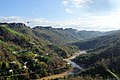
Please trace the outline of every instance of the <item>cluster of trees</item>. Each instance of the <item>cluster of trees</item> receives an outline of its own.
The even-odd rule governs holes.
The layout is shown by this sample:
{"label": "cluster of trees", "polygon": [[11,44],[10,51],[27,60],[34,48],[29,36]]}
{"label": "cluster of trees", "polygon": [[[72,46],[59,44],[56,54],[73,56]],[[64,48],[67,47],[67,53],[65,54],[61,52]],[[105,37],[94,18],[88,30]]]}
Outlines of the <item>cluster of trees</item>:
{"label": "cluster of trees", "polygon": [[[80,47],[78,48],[84,49],[88,49],[87,54],[84,54],[79,56],[75,59],[73,60],[80,65],[84,68],[86,69],[80,73],[79,76],[81,76],[81,75],[86,77],[87,76],[92,76],[94,78],[98,77],[98,76],[103,78],[104,79],[118,79],[120,75],[120,61],[119,63],[120,57],[120,36],[119,32],[117,32],[104,36],[92,39],[82,42],[76,45]],[[85,46],[87,47],[84,47]]]}
{"label": "cluster of trees", "polygon": [[57,45],[55,44],[63,44],[73,42],[80,40],[87,39],[98,36],[104,35],[104,33],[96,31],[79,31],[75,29],[69,28],[64,29],[60,28],[53,28],[50,26],[36,26],[33,28],[31,28],[22,23],[7,23],[3,24],[5,23],[0,23],[0,25],[6,25],[13,30],[17,31],[18,32],[22,33],[26,35],[26,34],[35,38],[39,40],[43,39],[45,41],[49,43]]}
{"label": "cluster of trees", "polygon": [[50,44],[41,39],[41,40],[38,39],[33,37],[33,36],[23,34],[15,31],[11,29],[4,25],[5,26],[0,26],[0,79],[9,79],[13,80],[14,79],[18,79],[20,78],[21,80],[30,79],[37,79],[42,77],[51,75],[60,73],[65,71],[69,69],[70,68],[67,64],[63,59],[68,57],[78,50],[77,47],[73,46],[65,45],[56,45]]}

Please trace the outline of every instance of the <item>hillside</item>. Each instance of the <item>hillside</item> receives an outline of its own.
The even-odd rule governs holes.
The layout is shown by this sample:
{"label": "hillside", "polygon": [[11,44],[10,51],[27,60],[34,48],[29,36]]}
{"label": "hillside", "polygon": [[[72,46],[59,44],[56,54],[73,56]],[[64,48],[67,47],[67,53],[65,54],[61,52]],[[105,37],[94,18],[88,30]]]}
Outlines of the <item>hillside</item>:
{"label": "hillside", "polygon": [[24,34],[34,37],[36,39],[40,40],[42,39],[51,44],[62,44],[74,42],[81,40],[88,39],[99,36],[105,35],[105,33],[97,31],[79,31],[75,29],[69,28],[64,29],[60,28],[53,28],[50,26],[37,26],[33,28],[31,28],[22,23],[0,23],[0,25],[6,25],[10,28],[14,30],[23,34]]}
{"label": "hillside", "polygon": [[9,28],[8,27],[7,25],[4,25],[0,26],[0,78],[1,80],[8,79],[12,80],[14,79],[18,79],[20,78],[21,80],[30,79],[37,79],[46,76],[54,74],[57,74],[65,71],[69,69],[71,67],[65,64],[67,63],[63,61],[63,57],[64,58],[68,57],[73,54],[77,51],[77,48],[73,46],[65,45],[67,46],[61,46],[51,45],[44,41],[45,40],[40,41],[36,39],[29,35],[25,35],[21,33],[15,31]]}
{"label": "hillside", "polygon": [[112,79],[112,80],[116,78],[117,79],[116,75],[117,76],[120,77],[120,67],[119,69],[120,64],[119,59],[120,61],[120,32],[118,31],[117,31],[113,33],[105,36],[95,38],[82,42],[75,43],[75,45],[79,46],[80,49],[90,49],[86,52],[89,54],[84,54],[79,56],[75,59],[73,60],[77,63],[85,68],[85,71],[81,72],[79,75],[79,76],[83,75],[84,76],[89,76],[87,75],[94,77],[102,77],[104,79]]}
{"label": "hillside", "polygon": [[118,30],[119,31],[108,32],[110,33],[102,36],[101,36],[93,38],[86,40],[80,41],[72,44],[72,45],[76,45],[77,46],[81,49],[88,49],[86,50],[91,49],[99,48],[105,46],[103,47],[111,45],[115,43],[120,40],[120,31]]}
{"label": "hillside", "polygon": [[83,54],[72,60],[84,68],[84,71],[82,71],[76,76],[78,77],[72,77],[72,78],[68,76],[66,79],[70,80],[79,79],[88,80],[88,79],[92,80],[99,79],[115,79],[115,75],[120,76],[120,70],[119,68],[120,64],[119,60],[120,60],[120,32],[119,30],[115,31],[108,32],[88,31],[79,31],[75,29],[70,28],[66,29],[58,28],[53,28],[50,26],[45,27],[41,26],[37,26],[33,28],[31,28],[22,23],[0,23],[0,75],[0,79],[11,79],[15,78],[16,79],[21,78],[22,80],[27,79],[36,79],[41,78],[47,76],[58,74],[66,71],[72,68],[71,67],[71,66],[66,63],[63,59],[69,57],[79,50],[87,50],[87,54]]}

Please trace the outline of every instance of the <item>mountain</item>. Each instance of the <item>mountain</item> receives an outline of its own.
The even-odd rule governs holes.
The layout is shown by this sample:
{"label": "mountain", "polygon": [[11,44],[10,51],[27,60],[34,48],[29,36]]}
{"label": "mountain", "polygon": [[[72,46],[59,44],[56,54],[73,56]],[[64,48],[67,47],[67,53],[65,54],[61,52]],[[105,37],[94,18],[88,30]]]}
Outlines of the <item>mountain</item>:
{"label": "mountain", "polygon": [[103,47],[108,46],[109,46],[119,41],[120,39],[120,32],[118,29],[117,31],[109,32],[109,34],[106,34],[106,35],[93,38],[81,41],[74,43],[72,44],[77,46],[81,49],[88,49],[86,50],[91,49],[99,48],[105,46]]}
{"label": "mountain", "polygon": [[[15,30],[9,28],[8,25],[4,24],[5,25],[0,25],[0,80],[4,80],[7,79],[11,80],[16,79],[26,80],[33,79],[37,79],[46,76],[60,73],[65,71],[69,69],[70,67],[71,66],[67,66],[65,61],[63,61],[63,57],[64,58],[70,57],[69,56],[74,54],[78,49],[76,47],[68,45],[61,46],[59,45],[51,45],[44,41],[43,39],[39,40],[35,38],[32,36],[26,34],[26,35],[15,31]],[[21,27],[25,27],[20,25],[18,29],[21,29]]]}
{"label": "mountain", "polygon": [[8,79],[12,80],[15,79],[27,80],[32,79],[38,79],[42,77],[61,73],[71,68],[71,66],[66,63],[63,59],[69,57],[79,50],[87,50],[87,54],[83,54],[72,60],[84,68],[84,70],[79,73],[76,78],[68,78],[68,80],[81,79],[89,79],[93,80],[97,79],[101,79],[105,80],[106,79],[110,79],[112,80],[119,76],[120,76],[120,68],[119,70],[120,62],[120,34],[120,30],[107,32],[91,31],[79,31],[75,29],[69,28],[65,29],[59,28],[53,28],[50,26],[42,27],[44,26],[37,26],[33,28],[31,28],[22,23],[0,23],[0,78],[1,80]]}
{"label": "mountain", "polygon": [[0,23],[0,25],[6,25],[10,28],[14,30],[23,34],[29,35],[35,38],[36,39],[40,40],[42,39],[51,44],[64,44],[78,41],[79,40],[83,40],[88,39],[99,36],[105,35],[105,33],[97,31],[84,31],[86,30],[82,31],[79,31],[75,29],[69,28],[64,29],[60,28],[53,28],[50,26],[37,26],[33,28],[29,28],[31,27],[24,25],[26,24],[20,23]]}
{"label": "mountain", "polygon": [[84,31],[79,31],[78,34],[82,39],[88,39],[93,38],[98,36],[102,36],[106,33],[98,31],[90,31],[82,30]]}
{"label": "mountain", "polygon": [[80,49],[84,49],[88,50],[87,53],[88,54],[84,54],[79,56],[75,59],[72,61],[74,61],[85,68],[85,70],[80,73],[79,76],[88,76],[88,75],[93,77],[96,78],[94,77],[100,78],[100,77],[104,80],[108,79],[115,80],[113,79],[117,80],[119,78],[120,74],[120,67],[119,69],[120,64],[119,59],[120,61],[120,31],[118,30],[116,31],[114,31],[110,34],[104,36],[98,37],[84,41],[75,43],[73,44],[79,46]]}

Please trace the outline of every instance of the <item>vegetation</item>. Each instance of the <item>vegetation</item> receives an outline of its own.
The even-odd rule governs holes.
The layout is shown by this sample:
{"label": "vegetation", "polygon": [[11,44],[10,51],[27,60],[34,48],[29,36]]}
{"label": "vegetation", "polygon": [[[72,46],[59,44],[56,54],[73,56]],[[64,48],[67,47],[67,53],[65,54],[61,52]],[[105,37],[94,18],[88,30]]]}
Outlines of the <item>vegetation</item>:
{"label": "vegetation", "polygon": [[1,80],[8,79],[12,80],[14,79],[18,79],[20,78],[21,80],[30,79],[37,79],[42,77],[51,75],[56,74],[60,74],[58,73],[64,72],[70,68],[67,66],[65,61],[63,61],[63,58],[67,58],[68,57],[79,49],[75,48],[77,47],[67,45],[61,46],[63,45],[53,45],[48,43],[41,39],[42,40],[39,40],[33,36],[32,36],[25,34],[20,33],[13,30],[9,28],[8,27],[7,25],[4,25],[0,26],[0,78]]}
{"label": "vegetation", "polygon": [[37,26],[33,28],[31,28],[25,25],[26,24],[18,23],[7,23],[7,26],[13,30],[14,30],[23,34],[31,36],[36,39],[40,41],[44,40],[42,43],[45,41],[47,42],[55,45],[58,44],[60,45],[61,44],[69,43],[79,41],[77,40],[82,40],[92,38],[97,36],[101,36],[107,34],[105,33],[104,33],[96,31],[79,31],[75,29],[69,28],[65,29],[59,28],[53,28],[50,26],[45,26],[47,27],[43,26]]}
{"label": "vegetation", "polygon": [[[78,47],[84,49],[90,49],[86,52],[89,54],[84,54],[79,56],[75,59],[73,60],[76,62],[80,65],[84,67],[86,69],[79,74],[80,75],[85,76],[89,76],[87,75],[94,77],[100,76],[101,77],[104,79],[115,79],[119,80],[120,73],[119,69],[120,71],[119,65],[120,67],[120,61],[119,63],[120,57],[120,35],[118,31],[116,32],[115,32],[111,34],[104,36],[88,40],[88,41],[82,43],[82,42],[76,46],[80,46]],[[84,47],[82,46],[83,44],[85,44],[83,45],[88,47]]]}
{"label": "vegetation", "polygon": [[1,39],[0,42],[0,44],[3,44],[4,43]]}
{"label": "vegetation", "polygon": [[[43,77],[61,73],[70,69],[72,68],[66,64],[68,63],[63,60],[63,59],[71,56],[80,49],[85,50],[87,50],[87,54],[83,54],[72,60],[84,68],[79,74],[74,77],[68,76],[60,79],[75,80],[80,80],[78,79],[87,80],[94,80],[117,79],[119,80],[120,74],[120,67],[119,69],[120,63],[120,34],[120,30],[106,33],[104,33],[93,31],[78,31],[74,29],[71,29],[53,28],[49,26],[47,27],[41,27],[39,26],[32,28],[29,27],[24,24],[20,23],[10,23],[2,24],[1,22],[0,27],[0,80],[9,80],[18,79],[20,78],[21,80],[38,79]],[[75,42],[79,40],[82,40],[78,42]],[[76,43],[71,43],[74,42]]]}

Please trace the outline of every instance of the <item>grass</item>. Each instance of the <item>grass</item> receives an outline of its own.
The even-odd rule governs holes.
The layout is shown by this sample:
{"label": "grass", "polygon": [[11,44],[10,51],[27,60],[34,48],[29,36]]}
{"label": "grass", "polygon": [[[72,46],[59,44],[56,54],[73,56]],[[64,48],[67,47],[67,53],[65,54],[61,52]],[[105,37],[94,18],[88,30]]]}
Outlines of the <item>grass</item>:
{"label": "grass", "polygon": [[44,77],[38,80],[47,80],[59,78],[64,78],[64,77],[69,75],[69,71],[66,71],[66,72],[59,74],[53,75],[46,77]]}
{"label": "grass", "polygon": [[1,29],[4,29],[10,32],[10,33],[20,36],[18,35],[23,36],[22,34],[17,32],[13,30],[12,30],[5,25],[1,25],[3,26],[0,26]]}
{"label": "grass", "polygon": [[3,44],[5,42],[1,40],[0,39],[0,44]]}
{"label": "grass", "polygon": [[14,34],[18,35],[23,36],[22,34],[15,31],[8,28],[6,28],[8,31]]}
{"label": "grass", "polygon": [[0,26],[0,29],[3,29],[12,34],[16,36],[21,37],[27,40],[27,37],[21,33],[15,31],[9,28],[5,25],[1,25],[3,26]]}

